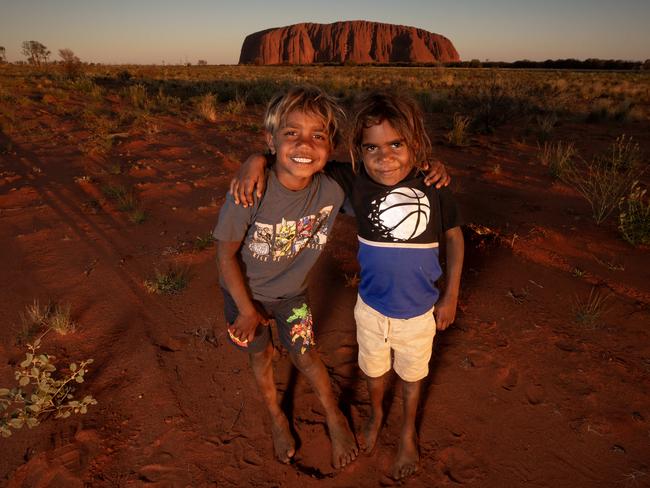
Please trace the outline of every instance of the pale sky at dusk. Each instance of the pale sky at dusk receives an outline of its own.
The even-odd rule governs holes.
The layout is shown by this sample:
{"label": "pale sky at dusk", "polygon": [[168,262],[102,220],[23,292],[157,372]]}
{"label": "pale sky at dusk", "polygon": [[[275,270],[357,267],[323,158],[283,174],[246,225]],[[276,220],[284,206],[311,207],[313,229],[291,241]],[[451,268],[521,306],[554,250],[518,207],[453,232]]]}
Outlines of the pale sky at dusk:
{"label": "pale sky at dusk", "polygon": [[289,0],[235,0],[231,1],[209,0],[105,0],[0,0],[0,46],[5,46],[9,61],[25,60],[20,48],[23,40],[36,40],[47,46],[56,60],[59,48],[71,48],[83,61],[109,63],[175,63],[205,59],[211,64],[237,64],[242,42],[246,35],[260,30],[303,22],[329,23],[342,20],[366,20],[408,25],[441,34],[451,39],[464,61],[472,59],[510,61],[521,59],[539,60],[565,58],[589,58],[643,60],[650,58],[650,0],[484,0],[405,0],[400,2],[380,0],[354,1],[331,0],[314,3]]}

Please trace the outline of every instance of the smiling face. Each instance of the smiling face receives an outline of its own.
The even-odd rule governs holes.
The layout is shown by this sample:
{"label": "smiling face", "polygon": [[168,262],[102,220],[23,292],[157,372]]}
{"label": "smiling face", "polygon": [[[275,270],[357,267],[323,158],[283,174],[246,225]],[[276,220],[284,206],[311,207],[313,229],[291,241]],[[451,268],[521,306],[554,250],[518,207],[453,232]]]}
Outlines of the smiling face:
{"label": "smiling face", "polygon": [[316,114],[296,110],[289,113],[281,126],[272,135],[267,132],[266,136],[268,146],[272,153],[276,155],[276,161],[275,170],[279,180],[285,187],[291,190],[299,190],[305,188],[310,182],[313,175],[323,169],[331,152],[331,144],[324,120]]}
{"label": "smiling face", "polygon": [[388,121],[384,120],[382,122],[363,129],[361,144],[362,159],[367,173],[374,181],[387,186],[395,185],[401,181],[410,173],[414,166],[413,157],[403,138]]}

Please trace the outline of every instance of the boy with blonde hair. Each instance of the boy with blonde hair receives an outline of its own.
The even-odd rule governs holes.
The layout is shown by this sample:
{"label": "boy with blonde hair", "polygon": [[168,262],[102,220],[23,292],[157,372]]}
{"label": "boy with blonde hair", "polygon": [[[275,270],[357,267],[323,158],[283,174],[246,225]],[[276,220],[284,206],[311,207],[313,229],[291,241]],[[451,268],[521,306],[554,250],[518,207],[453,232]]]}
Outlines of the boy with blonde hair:
{"label": "boy with blonde hair", "polygon": [[279,338],[297,369],[306,376],[323,405],[332,446],[332,465],[338,469],[353,461],[358,453],[356,442],[346,419],[338,407],[326,369],[315,348],[311,310],[306,292],[307,276],[323,248],[335,218],[344,198],[343,189],[335,182],[321,173],[339,136],[339,119],[343,112],[333,99],[316,87],[295,88],[274,97],[267,108],[264,122],[266,142],[271,153],[275,155],[275,163],[266,175],[267,190],[263,198],[256,198],[252,205],[245,207],[236,205],[230,193],[220,212],[218,223],[213,234],[217,241],[217,254],[229,336],[234,346],[248,353],[254,376],[271,419],[273,443],[276,456],[282,462],[288,463],[295,453],[295,442],[286,417],[279,406],[272,365],[273,347],[268,323],[271,318],[275,319]]}

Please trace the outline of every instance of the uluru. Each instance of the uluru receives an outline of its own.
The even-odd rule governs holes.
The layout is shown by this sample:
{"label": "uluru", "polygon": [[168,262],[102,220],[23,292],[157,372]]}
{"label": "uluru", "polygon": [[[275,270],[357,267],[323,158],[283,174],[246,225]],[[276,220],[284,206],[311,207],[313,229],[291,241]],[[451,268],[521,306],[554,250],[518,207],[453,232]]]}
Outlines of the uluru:
{"label": "uluru", "polygon": [[368,21],[342,21],[329,24],[301,23],[283,27],[267,29],[248,35],[242,45],[239,64],[271,65],[276,64],[304,64],[334,62],[377,63],[405,62],[410,63],[426,63],[459,61],[460,57],[452,42],[444,36],[413,27]]}

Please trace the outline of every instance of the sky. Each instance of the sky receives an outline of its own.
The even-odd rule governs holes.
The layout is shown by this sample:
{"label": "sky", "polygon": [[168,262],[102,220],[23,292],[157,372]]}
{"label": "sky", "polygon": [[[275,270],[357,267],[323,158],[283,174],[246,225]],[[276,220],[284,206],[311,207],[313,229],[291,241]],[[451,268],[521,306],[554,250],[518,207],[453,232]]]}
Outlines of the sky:
{"label": "sky", "polygon": [[391,0],[331,0],[316,2],[279,0],[0,0],[0,46],[5,46],[8,61],[24,60],[21,50],[22,41],[38,40],[52,52],[51,59],[58,59],[58,49],[69,48],[83,61],[117,64],[174,64],[204,60],[211,64],[236,64],[245,35],[262,30],[302,22],[330,23],[343,20],[368,20],[412,26],[444,35],[452,41],[463,60],[513,61],[520,59],[540,60],[566,58],[584,59],[588,58],[642,60],[650,58],[650,0]]}

